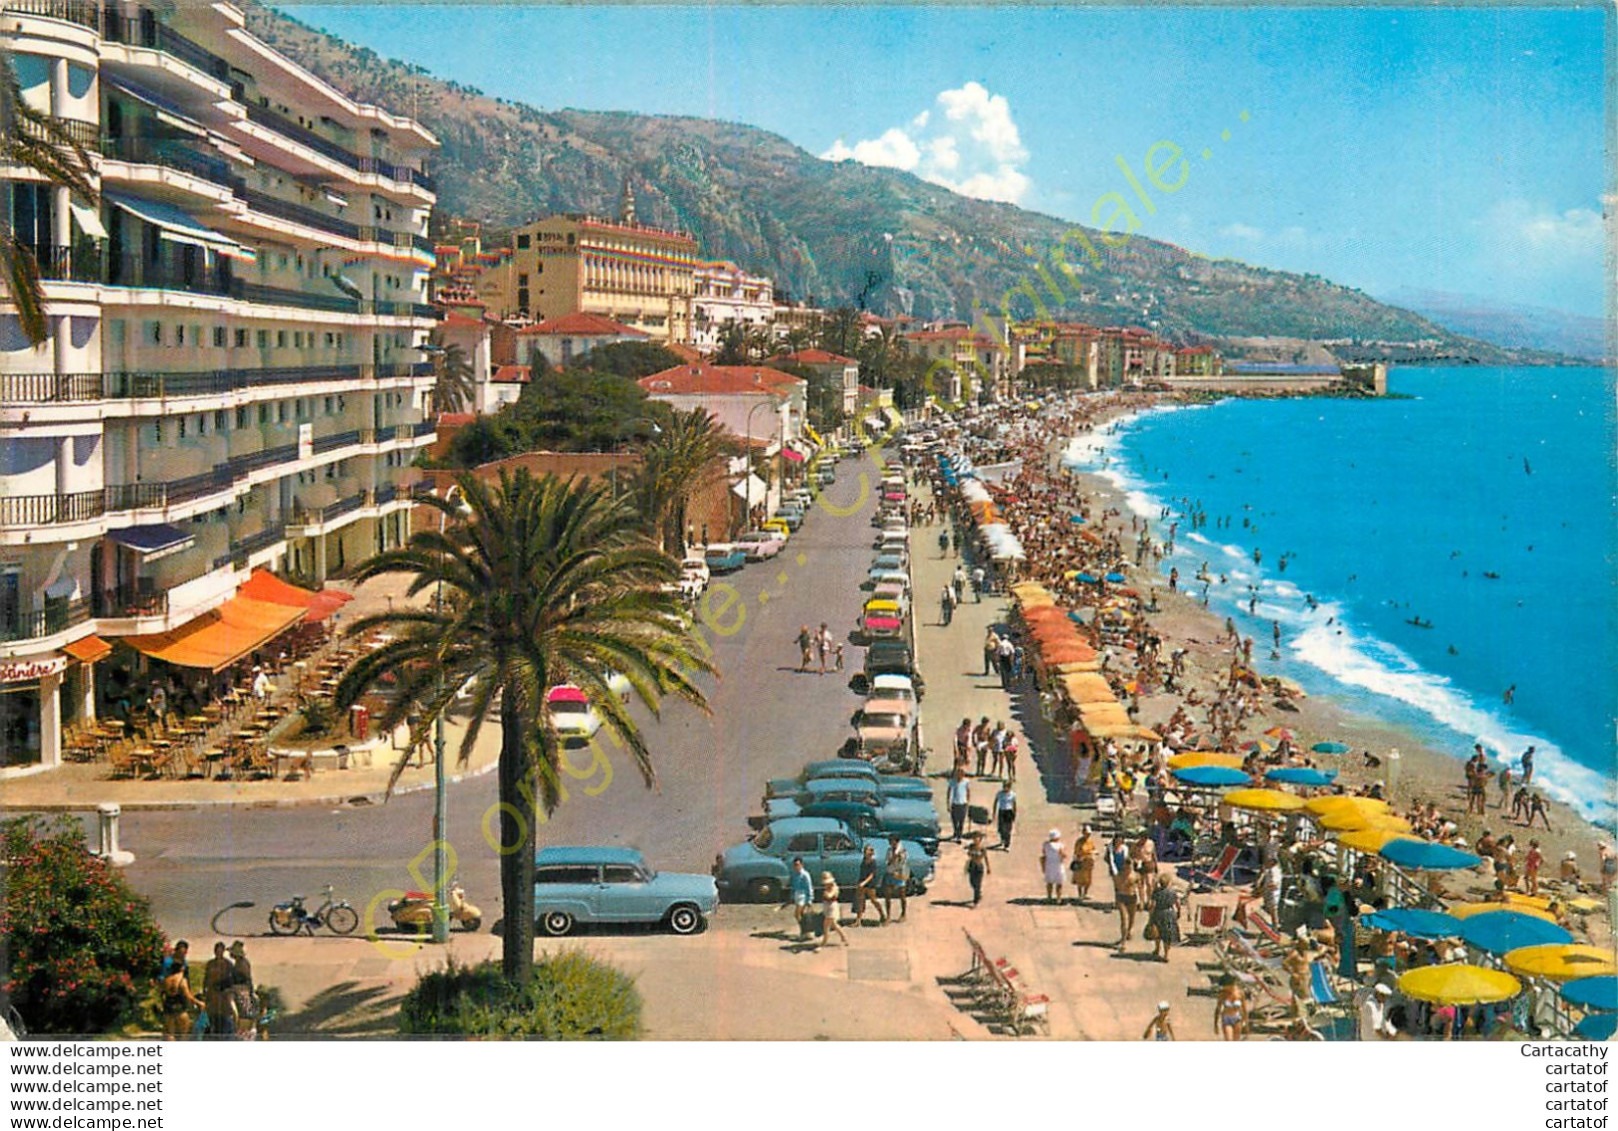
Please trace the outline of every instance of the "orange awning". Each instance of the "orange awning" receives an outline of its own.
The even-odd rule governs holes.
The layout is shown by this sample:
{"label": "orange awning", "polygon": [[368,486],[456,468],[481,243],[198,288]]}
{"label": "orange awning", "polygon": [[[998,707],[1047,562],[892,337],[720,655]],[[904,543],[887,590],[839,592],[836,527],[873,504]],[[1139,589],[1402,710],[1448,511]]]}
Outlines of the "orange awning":
{"label": "orange awning", "polygon": [[220,606],[169,632],[122,638],[124,642],[149,656],[175,665],[219,671],[247,655],[303,618],[306,609],[260,600],[239,593]]}
{"label": "orange awning", "polygon": [[316,592],[291,585],[263,569],[255,569],[238,593],[257,600],[306,610],[306,622],[317,622],[329,616],[343,604],[352,599],[351,595],[338,590],[326,589]]}
{"label": "orange awning", "polygon": [[108,656],[112,650],[111,645],[98,636],[93,634],[65,645],[61,650],[69,656],[86,664],[93,663]]}

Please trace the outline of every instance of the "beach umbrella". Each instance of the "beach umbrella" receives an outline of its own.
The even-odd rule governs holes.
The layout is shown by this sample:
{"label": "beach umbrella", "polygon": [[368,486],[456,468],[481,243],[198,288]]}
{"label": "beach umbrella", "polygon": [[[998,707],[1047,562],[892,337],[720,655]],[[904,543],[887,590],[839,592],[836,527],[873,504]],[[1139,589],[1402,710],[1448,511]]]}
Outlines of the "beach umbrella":
{"label": "beach umbrella", "polygon": [[1508,910],[1498,911],[1472,916],[1463,921],[1460,936],[1467,944],[1494,955],[1502,955],[1515,950],[1533,946],[1572,943],[1573,935],[1558,925],[1541,918]]}
{"label": "beach umbrella", "polygon": [[1344,847],[1367,853],[1376,853],[1389,842],[1396,839],[1416,839],[1396,830],[1367,828],[1344,831],[1337,838],[1337,843]]}
{"label": "beach umbrella", "polygon": [[1348,752],[1350,748],[1345,744],[1333,741],[1315,743],[1311,748],[1313,752],[1329,754],[1342,754]]}
{"label": "beach umbrella", "polygon": [[1408,821],[1390,813],[1365,812],[1354,809],[1332,811],[1316,818],[1318,824],[1324,829],[1335,832],[1347,832],[1369,830],[1403,834],[1412,832],[1412,827]]}
{"label": "beach umbrella", "polygon": [[1610,1040],[1618,1028],[1618,1014],[1608,1013],[1597,1013],[1584,1017],[1573,1029],[1572,1034],[1586,1040],[1603,1041]]}
{"label": "beach umbrella", "polygon": [[1317,787],[1329,786],[1337,777],[1337,771],[1324,771],[1308,767],[1283,767],[1268,772],[1265,776],[1267,780],[1287,784]]}
{"label": "beach umbrella", "polygon": [[1076,525],[1080,525],[1085,524],[1087,520],[1082,515],[1074,514],[1070,515],[1069,522]]}
{"label": "beach umbrella", "polygon": [[1098,579],[1089,573],[1076,571],[1068,579],[1075,580],[1085,584],[1098,584]]}
{"label": "beach umbrella", "polygon": [[1264,733],[1265,735],[1278,740],[1295,741],[1295,735],[1291,730],[1283,726],[1277,726],[1267,729]]}
{"label": "beach umbrella", "polygon": [[1167,763],[1170,769],[1181,769],[1199,766],[1220,766],[1232,769],[1240,769],[1245,759],[1238,755],[1214,751],[1188,751],[1171,756]]}
{"label": "beach umbrella", "polygon": [[1303,809],[1303,800],[1295,795],[1278,790],[1262,789],[1246,789],[1234,791],[1224,797],[1223,801],[1233,807],[1258,811],[1288,811]]}
{"label": "beach umbrella", "polygon": [[1557,922],[1555,916],[1548,911],[1535,907],[1496,902],[1470,902],[1452,905],[1447,910],[1451,915],[1463,919],[1504,911],[1508,911],[1530,916],[1551,923]]}
{"label": "beach umbrella", "polygon": [[1040,649],[1041,658],[1048,665],[1087,661],[1095,659],[1095,652],[1079,643],[1052,643]]}
{"label": "beach umbrella", "polygon": [[1618,1011],[1618,976],[1603,975],[1573,980],[1561,986],[1560,992],[1563,999],[1572,1004],[1595,1010],[1608,1011]]}
{"label": "beach umbrella", "polygon": [[1384,846],[1378,853],[1385,859],[1402,867],[1419,870],[1446,870],[1476,867],[1482,859],[1477,855],[1434,842],[1423,841],[1395,840]]}
{"label": "beach umbrella", "polygon": [[1399,978],[1397,988],[1405,997],[1440,1005],[1468,1005],[1492,1003],[1508,1000],[1521,992],[1522,986],[1518,979],[1502,971],[1466,964],[1441,964],[1408,971]]}
{"label": "beach umbrella", "polygon": [[1431,939],[1452,937],[1460,933],[1464,923],[1442,912],[1406,907],[1400,907],[1371,913],[1361,918],[1361,922],[1377,930],[1401,932],[1413,937]]}
{"label": "beach umbrella", "polygon": [[1070,610],[1067,614],[1069,620],[1075,624],[1080,625],[1084,623],[1079,613],[1075,610]]}
{"label": "beach umbrella", "polygon": [[1261,739],[1254,739],[1240,746],[1244,750],[1262,752],[1266,753],[1274,750],[1274,745]]}
{"label": "beach umbrella", "polygon": [[1504,954],[1504,961],[1508,968],[1521,975],[1540,977],[1555,981],[1569,981],[1597,976],[1618,974],[1618,964],[1610,949],[1582,944],[1550,944],[1523,947]]}
{"label": "beach umbrella", "polygon": [[1105,575],[1105,580],[1110,583],[1115,583],[1122,582],[1126,579],[1124,575],[1120,573],[1113,572]]}
{"label": "beach umbrella", "polygon": [[1343,811],[1355,811],[1365,814],[1386,814],[1390,812],[1390,807],[1386,802],[1373,798],[1342,794],[1310,798],[1306,804],[1306,808],[1311,814],[1322,815]]}
{"label": "beach umbrella", "polygon": [[1222,787],[1248,784],[1249,776],[1239,770],[1217,765],[1202,765],[1173,770],[1173,775],[1181,781],[1191,785],[1209,787]]}

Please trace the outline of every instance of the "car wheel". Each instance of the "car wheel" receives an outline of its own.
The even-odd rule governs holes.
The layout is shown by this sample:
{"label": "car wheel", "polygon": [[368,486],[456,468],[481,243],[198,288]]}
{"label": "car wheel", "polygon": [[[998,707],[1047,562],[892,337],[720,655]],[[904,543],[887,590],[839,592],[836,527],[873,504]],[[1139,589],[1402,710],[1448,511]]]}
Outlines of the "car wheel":
{"label": "car wheel", "polygon": [[670,912],[667,921],[672,932],[678,935],[688,935],[699,933],[706,925],[705,918],[696,907],[686,904],[675,906]]}
{"label": "car wheel", "polygon": [[574,917],[563,911],[550,911],[543,914],[540,919],[540,929],[549,937],[562,937],[571,933],[575,924]]}
{"label": "car wheel", "polygon": [[772,878],[765,877],[756,879],[749,884],[747,890],[752,901],[760,903],[769,903],[779,901],[782,890],[780,882]]}

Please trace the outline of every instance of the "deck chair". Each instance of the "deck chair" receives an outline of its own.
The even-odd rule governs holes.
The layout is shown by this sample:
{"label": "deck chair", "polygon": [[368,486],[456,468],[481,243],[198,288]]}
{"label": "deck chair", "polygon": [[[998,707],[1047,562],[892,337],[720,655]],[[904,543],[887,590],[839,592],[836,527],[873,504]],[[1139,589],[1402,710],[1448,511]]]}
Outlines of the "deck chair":
{"label": "deck chair", "polygon": [[1112,829],[1118,827],[1120,810],[1116,795],[1109,793],[1098,793],[1095,799],[1096,817],[1096,825],[1098,829]]}
{"label": "deck chair", "polygon": [[1341,1000],[1332,985],[1330,969],[1325,961],[1317,959],[1310,966],[1310,981],[1311,997],[1313,1004],[1319,1007],[1335,1006],[1341,1004]]}
{"label": "deck chair", "polygon": [[1199,945],[1213,941],[1226,926],[1227,908],[1223,904],[1205,903],[1197,906],[1195,912],[1194,928],[1187,940],[1188,944]]}
{"label": "deck chair", "polygon": [[1208,891],[1227,885],[1229,873],[1239,854],[1241,848],[1237,845],[1226,845],[1215,865],[1211,870],[1204,872],[1193,871],[1191,880],[1194,891]]}

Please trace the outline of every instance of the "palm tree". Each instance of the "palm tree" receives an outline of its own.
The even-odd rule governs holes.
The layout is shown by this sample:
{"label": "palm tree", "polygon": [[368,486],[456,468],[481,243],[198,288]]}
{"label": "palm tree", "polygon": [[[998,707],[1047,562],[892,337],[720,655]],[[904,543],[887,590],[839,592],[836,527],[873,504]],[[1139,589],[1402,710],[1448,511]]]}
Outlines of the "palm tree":
{"label": "palm tree", "polygon": [[645,520],[655,532],[666,553],[683,544],[690,498],[723,474],[722,458],[737,451],[735,441],[708,410],[699,407],[673,413],[661,433],[643,447],[641,466],[635,486]]}
{"label": "palm tree", "polygon": [[436,414],[464,412],[474,402],[473,371],[463,347],[456,343],[443,344],[439,335],[435,331],[431,340],[435,348],[432,354],[435,382],[432,392],[432,402]]}
{"label": "palm tree", "polygon": [[[100,198],[89,178],[90,158],[81,144],[72,138],[59,120],[26,104],[8,53],[0,52],[0,164],[32,170],[54,185],[66,187],[92,205]],[[4,279],[24,334],[32,345],[40,345],[48,335],[39,263],[29,242],[22,240],[10,225],[9,216],[0,215],[0,274]]]}
{"label": "palm tree", "polygon": [[417,531],[404,547],[375,556],[357,571],[361,580],[388,574],[411,574],[410,597],[438,590],[442,599],[425,606],[362,617],[350,631],[387,630],[394,639],[355,662],[338,683],[336,702],[344,711],[387,676],[397,681],[396,698],[380,719],[385,732],[414,716],[413,744],[456,705],[464,689],[470,702],[458,759],[466,763],[491,709],[497,710],[501,735],[498,768],[502,894],[504,910],[503,972],[513,983],[526,983],[533,968],[535,835],[540,805],[548,816],[565,794],[559,774],[561,743],[545,705],[549,688],[567,681],[579,686],[650,786],[656,780],[644,737],[607,679],[620,672],[655,714],[666,694],[708,708],[694,676],[716,670],[699,651],[682,605],[662,587],[679,576],[675,562],[645,542],[638,514],[604,484],[519,472],[502,472],[498,487],[466,474],[457,481],[463,501],[423,500],[446,515],[443,529]]}

